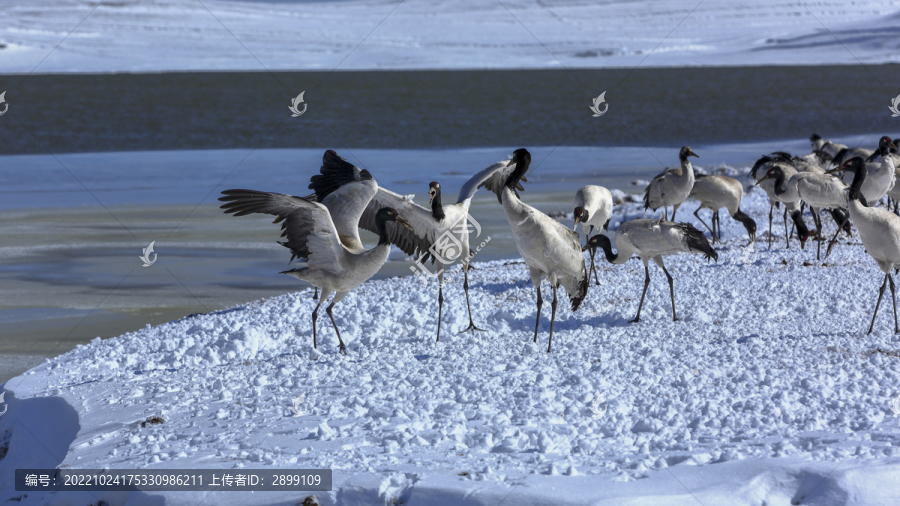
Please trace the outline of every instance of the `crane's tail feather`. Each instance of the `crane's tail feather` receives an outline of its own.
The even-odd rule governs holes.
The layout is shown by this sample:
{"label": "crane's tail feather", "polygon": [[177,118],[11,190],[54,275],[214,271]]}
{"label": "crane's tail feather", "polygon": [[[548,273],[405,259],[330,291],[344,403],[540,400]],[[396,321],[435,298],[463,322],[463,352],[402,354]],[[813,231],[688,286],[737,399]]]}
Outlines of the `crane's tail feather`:
{"label": "crane's tail feather", "polygon": [[676,225],[684,234],[685,242],[690,251],[695,251],[704,255],[707,260],[712,259],[718,261],[718,254],[712,247],[708,241],[704,233],[699,230],[692,225],[687,223],[679,223]]}

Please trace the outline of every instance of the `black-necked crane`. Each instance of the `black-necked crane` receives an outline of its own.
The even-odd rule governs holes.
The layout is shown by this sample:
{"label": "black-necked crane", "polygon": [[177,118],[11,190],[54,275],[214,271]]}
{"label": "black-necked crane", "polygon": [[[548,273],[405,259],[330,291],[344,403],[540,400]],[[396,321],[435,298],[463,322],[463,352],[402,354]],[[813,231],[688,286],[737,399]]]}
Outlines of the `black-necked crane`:
{"label": "black-necked crane", "polygon": [[[802,213],[799,202],[794,205],[783,200],[775,193],[776,180],[772,178],[764,178],[771,168],[779,166],[785,181],[798,172],[793,165],[785,162],[781,156],[773,153],[772,155],[764,155],[755,163],[750,172],[750,176],[766,193],[770,202],[768,244],[771,249],[772,237],[772,220],[774,207],[784,205],[783,220],[785,232],[786,248],[789,248],[790,238],[787,226],[787,219],[789,214],[796,225],[798,220],[802,222],[802,214],[795,218],[794,213]],[[797,227],[798,236],[801,240],[801,249],[808,238],[808,230],[803,222],[802,227]]]}
{"label": "black-necked crane", "polygon": [[[846,161],[858,159],[866,174],[860,185],[860,191],[866,202],[871,202],[874,207],[895,185],[896,179],[896,167],[890,149],[897,149],[890,137],[884,136],[880,139],[878,152],[881,158],[880,162],[865,163],[862,156],[851,158]],[[844,169],[846,162],[842,165],[827,172],[831,174],[844,172],[844,182],[851,185],[855,178],[855,173]],[[837,233],[831,240],[826,255],[826,259],[837,238]],[[847,181],[849,175],[851,180]]]}
{"label": "black-necked crane", "polygon": [[[865,164],[867,173],[861,191],[866,200],[874,205],[895,186],[896,177],[894,161],[890,155],[892,149],[897,149],[890,137],[884,135],[879,141],[878,153],[880,160]],[[848,171],[844,171],[840,166],[845,162],[855,158],[869,159],[870,155],[865,156],[852,156],[846,157],[839,163],[837,168],[828,171],[829,174],[844,172],[843,182],[848,185],[852,183],[854,175]]]}
{"label": "black-necked crane", "polygon": [[[287,240],[281,244],[289,248],[295,257],[308,259],[308,266],[281,272],[314,285],[322,290],[322,295],[312,313],[313,345],[317,347],[316,319],[319,306],[334,292],[333,300],[326,310],[337,334],[341,354],[348,353],[332,314],[333,307],[350,292],[375,275],[388,258],[391,247],[391,232],[387,226],[390,221],[406,227],[410,226],[393,208],[383,208],[378,211],[375,219],[379,236],[378,245],[366,250],[358,240],[351,246],[345,245],[340,238],[333,217],[324,205],[294,196],[249,190],[225,190],[219,200],[227,202],[221,206],[227,213],[239,216],[255,213],[261,213],[277,216],[275,223],[282,222],[283,235]],[[368,202],[361,198],[356,209],[360,211]],[[347,207],[348,215],[352,213],[353,207]],[[364,176],[358,173],[357,183]],[[345,218],[337,215],[338,220]]]}
{"label": "black-necked crane", "polygon": [[[792,176],[783,187],[776,185],[775,192],[782,201],[796,201],[801,200],[811,207],[817,226],[817,231],[821,232],[821,222],[818,217],[820,209],[825,208],[831,209],[846,208],[847,202],[846,185],[837,178],[827,174],[812,172],[798,172]],[[776,172],[771,168],[763,179],[776,178]],[[821,241],[817,241],[817,261],[820,257]]]}
{"label": "black-necked crane", "polygon": [[[900,210],[898,210],[898,203],[900,203],[900,185],[895,184],[888,192],[887,194],[889,198],[888,203],[888,207],[890,210],[892,207],[895,214],[900,214]],[[887,156],[892,159],[895,169],[895,178],[900,178],[900,155],[897,148],[891,148],[889,153]],[[874,163],[879,163],[883,162],[885,157],[882,156],[880,148],[879,150],[874,151],[872,155],[866,159],[867,164]]]}
{"label": "black-necked crane", "polygon": [[768,165],[767,170],[756,184],[763,187],[769,195],[770,201],[784,204],[785,237],[789,235],[787,228],[787,216],[790,216],[795,226],[802,250],[810,234],[802,217],[801,201],[795,192],[787,192],[786,182],[797,173],[793,166],[784,163],[776,162]]}
{"label": "black-necked crane", "polygon": [[[719,209],[726,208],[730,216],[737,221],[741,222],[747,231],[750,242],[754,242],[757,226],[754,220],[740,210],[740,205],[743,195],[743,186],[738,180],[724,175],[703,175],[697,174],[695,182],[689,196],[701,203],[698,209],[693,213],[710,232],[713,240],[721,240]],[[699,209],[710,209],[713,213],[712,220],[712,228],[705,223],[699,215]]]}
{"label": "black-necked crane", "polygon": [[[372,179],[365,188],[353,186],[336,186],[334,179],[363,172],[330,150],[324,154],[321,174],[313,177],[309,186],[315,193],[315,199],[327,207],[332,214],[342,217],[335,222],[342,241],[346,236],[352,241],[358,241],[358,227],[378,234],[378,226],[375,220],[378,210],[384,207],[392,207],[405,217],[410,225],[409,229],[391,228],[391,240],[401,250],[423,264],[429,259],[437,262],[438,296],[437,341],[440,337],[443,303],[442,284],[445,268],[460,259],[464,275],[464,287],[470,326],[460,332],[480,330],[473,322],[469,293],[468,275],[470,257],[469,238],[469,218],[468,211],[473,197],[481,183],[495,172],[504,169],[505,165],[495,164],[477,173],[462,186],[456,204],[442,205],[440,183],[434,182],[429,184],[430,210],[413,202],[410,196],[403,196],[379,186]],[[363,198],[368,199],[362,207],[358,202]]]}
{"label": "black-necked crane", "polygon": [[645,191],[644,200],[644,209],[650,209],[655,211],[662,206],[663,212],[659,220],[668,219],[666,207],[672,204],[673,208],[672,220],[674,220],[677,209],[689,195],[695,181],[695,175],[688,157],[692,156],[700,158],[689,146],[683,146],[679,152],[680,168],[672,169],[666,169],[652,180]]}
{"label": "black-necked crane", "polygon": [[[594,185],[587,185],[577,190],[574,199],[574,226],[572,230],[576,230],[580,222],[582,229],[588,241],[595,228],[601,233],[601,228],[607,231],[614,204],[611,192],[605,187]],[[591,259],[591,268],[596,284],[600,285],[595,268],[593,253]]]}
{"label": "black-necked crane", "polygon": [[590,249],[602,248],[608,261],[614,264],[624,264],[633,255],[637,255],[641,260],[645,268],[645,279],[641,298],[636,316],[632,322],[640,322],[640,313],[650,280],[649,271],[649,261],[653,260],[665,273],[670,289],[673,321],[678,321],[675,308],[673,279],[664,265],[663,256],[679,253],[698,253],[717,261],[718,255],[707,240],[704,233],[687,223],[678,223],[653,219],[638,219],[623,223],[615,233],[617,253],[613,253],[609,238],[599,234],[594,236],[584,248]]}
{"label": "black-necked crane", "polygon": [[533,342],[537,342],[542,303],[541,280],[547,278],[553,291],[550,332],[547,352],[551,351],[553,330],[557,305],[557,289],[561,284],[566,291],[573,311],[577,310],[588,293],[589,280],[578,235],[556,220],[521,201],[515,190],[531,164],[531,155],[525,148],[516,149],[512,158],[505,165],[515,168],[505,179],[496,176],[485,181],[484,186],[497,194],[513,233],[517,248],[529,269],[530,276],[537,293],[537,312]]}
{"label": "black-necked crane", "polygon": [[873,207],[868,207],[861,190],[868,173],[864,161],[859,158],[854,158],[843,164],[842,169],[854,173],[854,179],[848,191],[848,206],[851,218],[859,231],[859,235],[867,253],[874,259],[885,276],[879,294],[868,333],[872,332],[880,303],[886,287],[889,283],[891,292],[894,320],[894,333],[900,333],[898,325],[895,290],[895,286],[890,273],[893,268],[900,266],[900,217],[886,210]]}
{"label": "black-necked crane", "polygon": [[853,158],[859,157],[866,159],[872,157],[875,151],[866,148],[858,147],[844,148],[838,152],[833,159],[832,163],[836,166],[840,166],[845,162]]}
{"label": "black-necked crane", "polygon": [[[825,168],[828,164],[823,165],[819,163],[817,159],[810,160],[809,157],[798,157],[785,152],[776,152],[772,154],[783,162],[791,165],[796,169],[798,173],[812,173],[820,175],[825,174]],[[851,228],[849,223],[847,214],[839,208],[831,207],[826,209],[838,227],[838,231],[844,230],[849,236],[851,233]],[[819,210],[814,212],[814,219],[817,229],[817,240],[821,240],[821,235],[822,225]],[[849,180],[844,182],[849,185]],[[803,209],[801,205],[801,213]]]}
{"label": "black-necked crane", "polygon": [[841,150],[849,148],[845,144],[835,143],[831,141],[823,138],[817,134],[813,133],[810,138],[810,142],[813,150],[821,150],[825,152],[834,159]]}

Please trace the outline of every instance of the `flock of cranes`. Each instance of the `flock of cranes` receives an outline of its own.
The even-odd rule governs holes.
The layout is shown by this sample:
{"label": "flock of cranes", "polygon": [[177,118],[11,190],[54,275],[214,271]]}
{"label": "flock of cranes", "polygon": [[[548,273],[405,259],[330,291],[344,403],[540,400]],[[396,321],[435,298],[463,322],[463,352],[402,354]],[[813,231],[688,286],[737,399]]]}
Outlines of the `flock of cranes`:
{"label": "flock of cranes", "polygon": [[[320,173],[312,177],[309,187],[314,193],[305,197],[241,189],[223,191],[224,212],[240,216],[257,213],[274,215],[293,257],[305,260],[307,265],[282,272],[314,285],[322,294],[312,313],[313,344],[316,348],[318,308],[334,293],[326,311],[338,337],[341,353],[348,354],[332,313],[334,306],[353,290],[376,274],[387,260],[392,245],[421,262],[431,259],[438,269],[438,307],[436,340],[440,340],[443,299],[443,270],[458,258],[462,265],[469,326],[459,332],[478,331],[472,315],[468,279],[470,264],[468,213],[472,199],[480,187],[496,193],[536,291],[536,321],[533,341],[537,342],[543,299],[540,285],[546,278],[552,290],[548,353],[551,349],[560,285],[565,291],[574,312],[587,296],[591,274],[599,286],[594,260],[597,249],[602,249],[607,262],[620,265],[636,254],[644,264],[645,280],[634,322],[638,322],[650,279],[649,264],[651,260],[661,268],[669,283],[673,320],[677,320],[673,279],[662,261],[665,254],[696,253],[711,261],[719,258],[705,234],[690,224],[673,221],[678,208],[691,197],[701,204],[694,214],[709,232],[713,243],[722,239],[719,212],[722,207],[746,228],[750,243],[756,240],[756,222],[739,209],[744,190],[741,182],[728,176],[696,174],[688,158],[699,156],[687,145],[679,152],[680,168],[665,170],[651,181],[644,194],[644,209],[664,209],[658,219],[634,219],[621,224],[615,232],[615,254],[609,237],[605,235],[613,211],[613,196],[608,189],[590,184],[578,190],[574,199],[574,225],[572,229],[522,201],[518,192],[532,161],[529,151],[517,148],[510,160],[499,161],[476,173],[462,186],[455,204],[443,205],[439,182],[429,183],[430,209],[414,203],[411,198],[380,187],[369,172],[356,167],[331,150],[325,152]],[[900,266],[900,215],[872,206],[887,194],[891,198],[900,157],[890,137],[881,138],[877,152],[845,147],[813,135],[813,152],[800,158],[780,151],[760,158],[749,174],[770,198],[769,243],[771,247],[773,208],[784,206],[785,237],[789,248],[788,214],[802,246],[813,235],[802,220],[803,206],[811,206],[818,236],[821,232],[820,209],[828,209],[839,227],[825,257],[842,229],[849,233],[852,219],[867,250],[885,274],[875,311],[876,315],[886,286],[890,286],[893,300],[895,288],[889,271]],[[376,233],[378,245],[366,250],[359,236],[359,228]],[[698,214],[701,208],[713,211],[709,226]],[[587,240],[583,247],[577,229],[580,223]],[[590,252],[590,269],[585,267],[584,251]],[[667,206],[673,206],[672,221],[668,220]],[[894,302],[895,331],[899,331]]]}

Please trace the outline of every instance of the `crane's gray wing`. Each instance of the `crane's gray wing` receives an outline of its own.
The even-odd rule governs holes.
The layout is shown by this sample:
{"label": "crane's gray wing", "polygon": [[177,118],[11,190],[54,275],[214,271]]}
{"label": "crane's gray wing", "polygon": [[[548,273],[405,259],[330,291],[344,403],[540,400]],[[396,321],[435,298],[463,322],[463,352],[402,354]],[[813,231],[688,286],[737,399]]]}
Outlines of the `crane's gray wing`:
{"label": "crane's gray wing", "polygon": [[387,222],[386,227],[389,241],[409,256],[417,257],[422,254],[426,254],[422,261],[427,259],[427,252],[435,240],[436,232],[440,226],[431,215],[431,211],[413,202],[412,195],[402,196],[384,188],[379,188],[362,213],[359,222],[359,228],[378,234],[375,217],[380,208],[392,207],[411,225],[412,231],[393,222]]}
{"label": "crane's gray wing", "polygon": [[320,174],[312,177],[309,188],[313,190],[315,198],[307,200],[319,202],[326,207],[342,242],[349,250],[363,249],[358,230],[360,219],[366,207],[379,188],[369,171],[360,169],[347,161],[331,149],[324,153]]}
{"label": "crane's gray wing", "polygon": [[342,246],[338,233],[325,206],[302,198],[288,195],[250,190],[236,189],[224,191],[219,200],[225,202],[221,207],[226,213],[241,216],[258,213],[276,216],[274,223],[281,223],[282,235],[287,240],[279,243],[290,249],[292,253],[291,262],[296,258],[307,259],[310,265],[336,272],[340,269],[347,250]]}
{"label": "crane's gray wing", "polygon": [[[517,166],[514,164],[507,166],[509,160],[496,163],[484,171],[486,171],[492,167],[499,166],[488,174],[476,188],[476,190],[482,186],[496,194],[498,201],[502,203],[501,198],[501,194],[504,186],[507,180]],[[524,191],[524,187],[519,183],[514,190],[516,197],[519,197],[517,190]],[[520,181],[527,182],[527,178],[523,176]],[[462,197],[462,190],[459,195]]]}
{"label": "crane's gray wing", "polygon": [[[508,170],[504,170],[508,161],[502,161],[493,164],[477,173],[467,181],[462,187],[459,192],[457,203],[464,203],[471,200],[479,188],[482,186],[499,171],[504,172],[507,176],[511,173],[514,166]],[[523,189],[520,184],[518,189]],[[505,176],[501,181],[505,181]],[[492,188],[495,183],[491,183]]]}

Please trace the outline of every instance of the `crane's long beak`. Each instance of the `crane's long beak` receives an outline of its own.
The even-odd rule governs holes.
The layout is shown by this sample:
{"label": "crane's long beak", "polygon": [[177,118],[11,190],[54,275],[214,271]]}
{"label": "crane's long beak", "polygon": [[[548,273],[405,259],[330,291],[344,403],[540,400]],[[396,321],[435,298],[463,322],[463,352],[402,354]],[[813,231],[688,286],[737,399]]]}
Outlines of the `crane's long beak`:
{"label": "crane's long beak", "polygon": [[404,219],[399,216],[397,216],[394,221],[405,227],[411,231],[413,231],[413,229],[411,225]]}
{"label": "crane's long beak", "polygon": [[506,166],[507,167],[509,167],[515,164],[515,158],[511,158],[508,162]]}
{"label": "crane's long beak", "polygon": [[578,228],[577,227],[581,221],[581,217],[579,216],[575,216],[574,221],[573,231],[574,231]]}
{"label": "crane's long beak", "polygon": [[593,249],[594,247],[590,245],[590,242],[583,247],[582,252],[587,251],[589,249]]}

